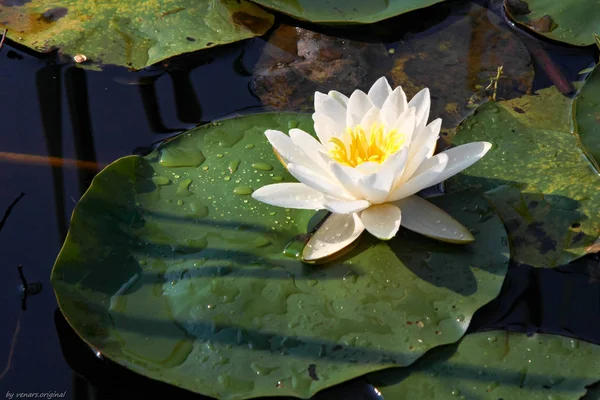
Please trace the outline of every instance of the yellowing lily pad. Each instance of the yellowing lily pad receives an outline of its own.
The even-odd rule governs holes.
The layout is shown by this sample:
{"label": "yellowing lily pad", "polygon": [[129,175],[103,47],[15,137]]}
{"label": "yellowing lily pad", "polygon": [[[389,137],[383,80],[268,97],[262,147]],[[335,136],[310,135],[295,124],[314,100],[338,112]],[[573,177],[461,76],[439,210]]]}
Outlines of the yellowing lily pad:
{"label": "yellowing lily pad", "polygon": [[550,399],[579,400],[586,392],[586,386],[598,381],[600,374],[600,346],[565,337],[543,334],[528,336],[524,334],[504,331],[492,331],[467,335],[458,344],[434,350],[409,368],[396,368],[368,375],[369,381],[379,389],[385,399],[401,400],[418,399],[477,399],[484,400],[513,399],[546,400]]}
{"label": "yellowing lily pad", "polygon": [[70,56],[81,54],[93,63],[114,64],[139,69],[176,55],[236,41],[263,34],[272,26],[274,17],[263,9],[245,0],[148,0],[96,1],[88,0],[61,2],[46,0],[9,0],[0,2],[0,28],[7,28],[11,40],[41,52],[47,52],[57,48],[63,53]]}
{"label": "yellowing lily pad", "polygon": [[290,1],[270,0],[251,0],[263,6],[299,19],[317,23],[338,24],[373,23],[435,4],[444,0],[417,0],[408,2],[404,0],[346,0],[342,2],[315,0],[294,0]]}
{"label": "yellowing lily pad", "polygon": [[277,208],[256,201],[248,194],[269,183],[293,180],[278,160],[263,133],[266,128],[285,130],[296,127],[312,132],[311,115],[271,113],[234,118],[198,128],[169,141],[146,157],[126,156],[107,167],[95,179],[73,214],[71,229],[53,270],[52,281],[63,314],[78,334],[107,357],[143,375],[221,399],[245,399],[260,396],[293,396],[307,398],[320,390],[364,374],[395,365],[409,365],[433,347],[457,341],[464,334],[475,311],[497,296],[509,264],[507,238],[501,223],[484,197],[464,192],[430,199],[473,232],[476,241],[467,245],[441,243],[402,229],[394,240],[383,242],[365,234],[355,249],[335,261],[315,267],[283,253],[287,245],[315,224],[315,211]]}
{"label": "yellowing lily pad", "polygon": [[600,24],[600,12],[598,12],[598,4],[577,0],[563,0],[559,1],[549,0],[505,0],[506,9],[511,17],[522,26],[551,39],[579,46],[591,45],[595,42],[594,33],[598,32]]}
{"label": "yellowing lily pad", "polygon": [[539,267],[554,267],[571,261],[597,249],[594,245],[599,236],[600,222],[600,177],[584,151],[572,126],[572,99],[562,96],[554,87],[540,91],[537,95],[495,103],[488,103],[478,108],[476,113],[459,127],[454,144],[486,140],[494,145],[484,158],[462,173],[448,180],[446,187],[450,192],[475,187],[485,190],[497,189],[487,195],[504,222],[511,244],[511,257],[520,262]]}

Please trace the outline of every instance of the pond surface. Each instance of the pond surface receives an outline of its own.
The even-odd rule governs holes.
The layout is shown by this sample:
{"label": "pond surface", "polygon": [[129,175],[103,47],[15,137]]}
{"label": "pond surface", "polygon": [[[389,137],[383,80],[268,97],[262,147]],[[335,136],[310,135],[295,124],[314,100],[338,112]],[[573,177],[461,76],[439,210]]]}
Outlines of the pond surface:
{"label": "pond surface", "polygon": [[[39,55],[5,42],[0,52],[1,134],[0,139],[1,187],[0,208],[7,208],[6,221],[0,225],[2,264],[0,294],[2,322],[0,332],[0,394],[24,392],[66,392],[64,398],[117,399],[156,397],[199,399],[203,397],[145,378],[96,355],[71,329],[58,309],[49,280],[51,268],[67,233],[71,211],[98,171],[121,156],[147,153],[158,142],[198,124],[236,114],[278,109],[310,111],[313,91],[334,88],[346,93],[356,88],[367,88],[379,75],[389,76],[396,86],[401,83],[411,97],[421,85],[432,89],[434,107],[431,118],[442,117],[447,131],[473,110],[467,104],[479,104],[486,96],[481,92],[502,64],[507,78],[499,81],[497,98],[506,99],[555,84],[566,96],[574,94],[570,82],[584,78],[578,72],[594,64],[595,49],[562,46],[538,40],[507,25],[499,2],[451,2],[371,26],[351,29],[317,27],[280,17],[268,36],[178,57],[137,73],[109,66],[101,72],[84,70],[55,54]],[[500,297],[477,312],[469,332],[495,329],[556,333],[600,344],[600,277],[597,255],[591,255],[555,270],[511,265]],[[360,379],[319,394],[316,398],[377,399],[376,392]],[[29,284],[42,283],[40,294],[31,286],[31,294],[23,299],[18,264]],[[411,65],[419,57],[429,57],[431,68],[419,69]]]}

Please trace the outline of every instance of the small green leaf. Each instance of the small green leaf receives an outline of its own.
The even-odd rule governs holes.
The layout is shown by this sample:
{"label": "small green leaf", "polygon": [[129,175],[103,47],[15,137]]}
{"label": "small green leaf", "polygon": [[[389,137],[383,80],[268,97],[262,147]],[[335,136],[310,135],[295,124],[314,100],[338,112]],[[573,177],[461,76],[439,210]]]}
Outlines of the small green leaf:
{"label": "small green leaf", "polygon": [[[260,396],[294,396],[307,398],[322,389],[391,365],[409,365],[433,347],[457,341],[464,334],[475,311],[498,296],[508,265],[507,237],[501,222],[482,195],[463,192],[430,200],[472,231],[476,241],[466,245],[441,243],[403,229],[389,242],[378,241],[365,232],[354,250],[329,263],[317,266],[305,264],[295,257],[301,250],[287,243],[302,244],[323,214],[312,211],[278,208],[261,203],[234,189],[243,186],[254,190],[273,181],[276,175],[287,183],[294,180],[277,159],[263,133],[267,128],[287,131],[289,120],[296,120],[299,128],[313,133],[310,114],[258,114],[230,119],[187,132],[143,158],[133,156],[120,159],[101,172],[76,207],[67,239],[51,276],[60,307],[75,331],[107,357],[143,375],[221,399],[245,399]],[[205,159],[198,167],[189,167],[189,154],[180,149],[200,149]],[[168,166],[159,161],[167,148],[171,157],[183,156],[184,164],[172,159]],[[257,163],[269,165],[272,169],[252,167]]]}
{"label": "small green leaf", "polygon": [[366,377],[380,391],[385,399],[401,400],[418,399],[477,399],[484,400],[513,399],[546,400],[550,399],[579,400],[586,392],[586,386],[598,381],[600,374],[600,346],[565,337],[545,334],[527,335],[520,333],[501,331],[491,331],[467,335],[457,344],[434,350],[410,367],[404,368],[395,368],[371,374]]}
{"label": "small green leaf", "polygon": [[595,68],[593,67],[589,67],[591,68],[586,68],[578,72],[578,75],[584,75],[589,73],[593,71],[594,71]]}
{"label": "small green leaf", "polygon": [[579,46],[586,46],[594,43],[594,34],[600,23],[600,15],[594,7],[590,8],[590,3],[578,0],[551,1],[547,0],[505,0],[506,9],[511,17],[521,25],[551,39]]}

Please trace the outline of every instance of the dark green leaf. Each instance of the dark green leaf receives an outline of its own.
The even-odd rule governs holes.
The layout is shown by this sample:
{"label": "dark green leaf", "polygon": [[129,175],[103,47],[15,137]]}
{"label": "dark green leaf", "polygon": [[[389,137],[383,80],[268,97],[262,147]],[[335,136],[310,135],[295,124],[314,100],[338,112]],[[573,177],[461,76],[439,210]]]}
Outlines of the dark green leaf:
{"label": "dark green leaf", "polygon": [[543,334],[528,336],[524,334],[504,331],[493,331],[467,335],[457,344],[433,350],[412,366],[405,368],[396,368],[371,374],[367,377],[381,392],[385,399],[401,400],[418,399],[468,399],[487,400],[510,399],[545,400],[551,399],[574,400],[581,398],[586,392],[586,386],[596,382],[600,374],[600,346],[565,337]]}
{"label": "dark green leaf", "polygon": [[371,23],[380,21],[386,19],[411,11],[429,6],[444,0],[417,0],[409,2],[402,0],[371,0],[367,1],[359,0],[346,0],[342,2],[337,2],[317,0],[294,0],[290,1],[270,0],[251,0],[254,2],[263,6],[292,16],[299,19],[317,23],[344,23],[348,24],[357,23]]}
{"label": "dark green leaf", "polygon": [[575,104],[575,124],[582,143],[598,165],[600,161],[600,69],[596,67],[587,80],[577,98]]}
{"label": "dark green leaf", "polygon": [[523,26],[551,39],[579,46],[590,45],[594,43],[594,35],[598,30],[600,23],[600,14],[596,8],[588,2],[577,0],[563,0],[559,1],[547,0],[505,0],[506,8],[513,19]]}
{"label": "dark green leaf", "polygon": [[306,234],[314,211],[281,209],[257,202],[247,194],[266,184],[293,180],[277,160],[263,133],[268,127],[285,131],[296,126],[311,132],[311,115],[285,114],[262,114],[231,119],[195,129],[167,143],[146,157],[127,157],[115,162],[98,175],[74,212],[70,233],[53,270],[52,281],[62,310],[75,330],[93,346],[117,362],[143,374],[200,393],[224,399],[243,399],[258,396],[292,395],[307,398],[319,390],[390,365],[409,365],[432,347],[457,341],[465,332],[475,311],[498,295],[506,271],[508,259],[507,238],[501,223],[482,196],[459,193],[431,200],[473,231],[476,241],[466,246],[443,243],[403,230],[390,242],[381,242],[365,233],[358,247],[340,259],[321,266],[306,265],[282,253],[285,246],[299,234]]}

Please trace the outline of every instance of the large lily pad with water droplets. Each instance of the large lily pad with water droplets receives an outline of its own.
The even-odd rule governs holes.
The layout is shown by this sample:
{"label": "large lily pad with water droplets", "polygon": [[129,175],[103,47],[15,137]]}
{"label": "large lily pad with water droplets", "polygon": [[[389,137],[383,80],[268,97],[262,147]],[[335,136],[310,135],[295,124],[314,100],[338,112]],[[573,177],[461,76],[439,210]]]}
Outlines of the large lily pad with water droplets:
{"label": "large lily pad with water droplets", "polygon": [[315,0],[296,0],[290,1],[268,0],[251,0],[263,6],[299,19],[317,23],[334,24],[342,24],[373,23],[397,16],[414,10],[430,6],[444,0],[417,0],[408,2],[404,0],[371,0],[367,1],[357,0],[346,0],[342,2]]}
{"label": "large lily pad with water droplets", "polygon": [[484,158],[462,173],[450,179],[446,186],[449,191],[478,187],[484,190],[494,190],[487,195],[503,220],[508,232],[511,245],[511,257],[520,262],[540,267],[552,267],[567,263],[590,252],[596,252],[600,226],[600,178],[573,129],[572,116],[572,99],[564,97],[554,87],[540,91],[535,95],[494,103],[488,103],[478,108],[476,114],[462,123],[456,135],[455,144],[484,140],[493,143],[493,147]]}
{"label": "large lily pad with water droplets", "polygon": [[576,100],[575,117],[576,127],[582,143],[597,164],[600,164],[600,70],[597,66],[586,81]]}
{"label": "large lily pad with water droplets", "polygon": [[230,119],[193,130],[167,143],[144,158],[134,156],[122,158],[101,171],[75,209],[68,237],[53,269],[52,280],[61,310],[78,334],[105,355],[135,371],[193,391],[223,399],[242,399],[260,396],[289,395],[306,398],[323,388],[393,365],[409,365],[433,347],[457,341],[464,334],[475,311],[498,295],[508,265],[508,244],[502,223],[483,197],[465,192],[431,199],[474,232],[475,242],[468,245],[441,243],[402,229],[396,239],[383,243],[365,234],[358,246],[344,257],[320,266],[306,265],[282,252],[297,235],[306,234],[315,220],[315,211],[282,209],[260,203],[249,196],[251,191],[266,184],[293,180],[276,158],[263,133],[268,128],[286,130],[297,126],[311,132],[311,115],[285,114],[261,114]]}
{"label": "large lily pad with water droplets", "polygon": [[263,9],[245,0],[224,0],[216,1],[206,0],[94,1],[88,0],[61,2],[46,0],[2,0],[0,4],[0,28],[7,28],[9,39],[38,51],[47,52],[57,48],[63,53],[72,56],[83,53],[93,63],[114,64],[140,69],[175,55],[233,42],[265,33],[272,25],[274,17]]}
{"label": "large lily pad with water droplets", "polygon": [[545,400],[549,399],[578,400],[586,393],[586,386],[598,381],[600,374],[600,346],[565,337],[543,334],[528,336],[524,334],[504,331],[492,331],[467,335],[457,344],[434,350],[408,368],[396,368],[368,375],[369,380],[381,391],[384,398],[397,400],[420,399],[470,399],[487,400],[512,399]]}
{"label": "large lily pad with water droplets", "polygon": [[522,26],[551,39],[579,46],[591,45],[595,42],[594,33],[598,32],[600,24],[600,14],[597,9],[598,3],[576,0],[563,0],[559,1],[549,0],[505,0],[506,9],[511,17]]}

